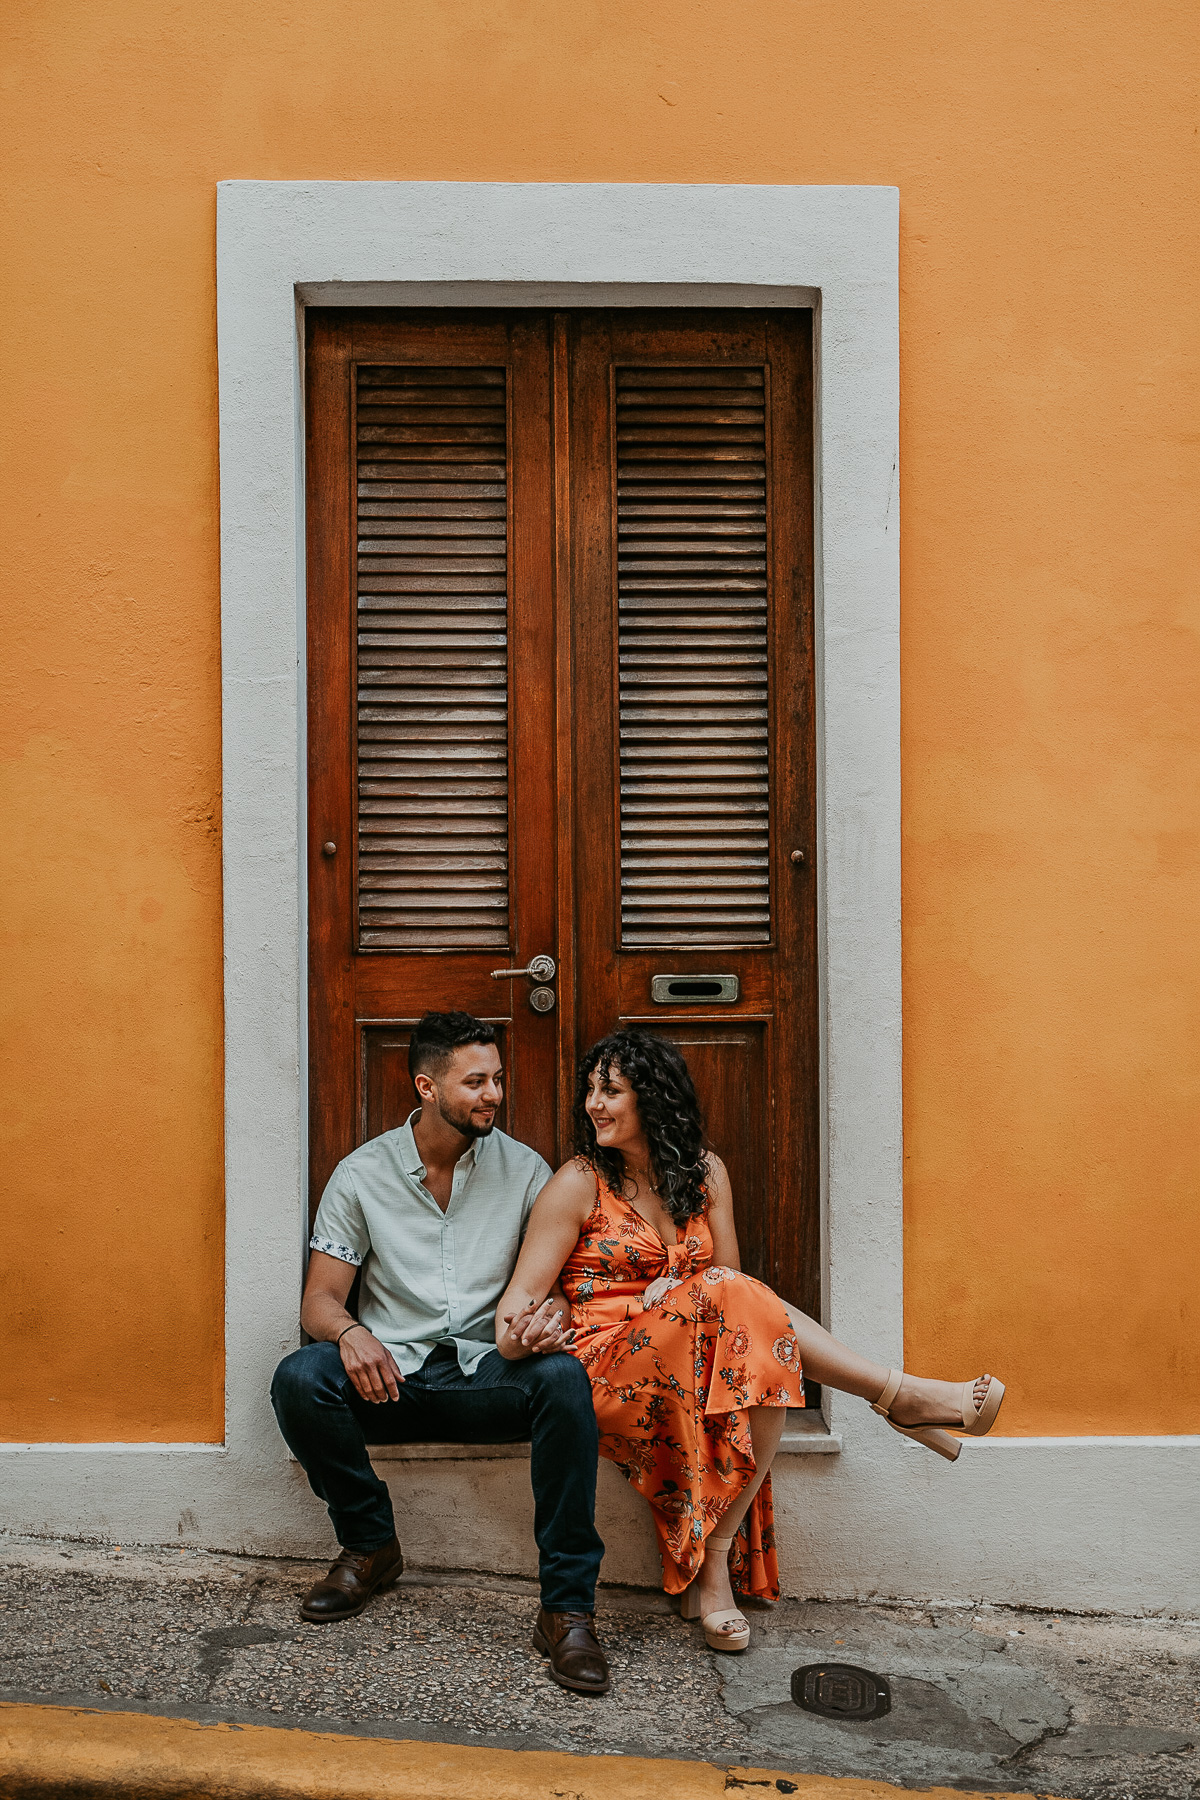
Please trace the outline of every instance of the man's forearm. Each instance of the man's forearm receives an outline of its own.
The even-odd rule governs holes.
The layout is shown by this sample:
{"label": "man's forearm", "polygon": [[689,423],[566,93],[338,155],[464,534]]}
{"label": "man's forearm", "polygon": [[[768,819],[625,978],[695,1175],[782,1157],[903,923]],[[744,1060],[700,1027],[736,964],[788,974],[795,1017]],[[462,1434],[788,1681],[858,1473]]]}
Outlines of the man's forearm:
{"label": "man's forearm", "polygon": [[316,1293],[305,1297],[301,1311],[301,1325],[309,1337],[317,1341],[335,1341],[348,1326],[357,1323],[351,1313],[330,1294]]}

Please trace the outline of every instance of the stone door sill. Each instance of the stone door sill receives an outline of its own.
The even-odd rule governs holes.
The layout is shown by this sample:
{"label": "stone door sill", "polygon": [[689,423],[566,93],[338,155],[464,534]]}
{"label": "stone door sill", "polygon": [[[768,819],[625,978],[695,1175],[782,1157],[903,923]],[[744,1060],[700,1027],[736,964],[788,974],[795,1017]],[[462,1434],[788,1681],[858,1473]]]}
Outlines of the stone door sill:
{"label": "stone door sill", "polygon": [[802,1454],[838,1454],[842,1448],[842,1434],[831,1432],[822,1414],[818,1410],[789,1409],[787,1422],[777,1455]]}
{"label": "stone door sill", "polygon": [[[413,1443],[370,1446],[372,1462],[430,1461],[439,1460],[467,1461],[509,1459],[528,1459],[531,1450],[528,1443],[495,1444]],[[802,1409],[790,1409],[778,1455],[813,1454],[836,1454],[843,1448],[840,1434],[831,1434],[820,1412],[805,1413]]]}

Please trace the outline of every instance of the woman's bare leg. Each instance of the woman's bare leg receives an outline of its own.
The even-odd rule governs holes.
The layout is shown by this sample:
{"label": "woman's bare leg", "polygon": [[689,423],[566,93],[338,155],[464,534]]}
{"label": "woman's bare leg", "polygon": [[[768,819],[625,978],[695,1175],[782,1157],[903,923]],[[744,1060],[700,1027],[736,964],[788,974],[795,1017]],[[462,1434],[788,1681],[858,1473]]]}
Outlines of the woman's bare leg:
{"label": "woman's bare leg", "polygon": [[[730,1538],[744,1519],[771,1466],[781,1440],[787,1416],[786,1407],[749,1407],[748,1417],[755,1463],[755,1475],[722,1516],[715,1534],[722,1539]],[[735,1606],[728,1568],[728,1555],[722,1556],[707,1556],[697,1577],[703,1613],[726,1610]]]}
{"label": "woman's bare leg", "polygon": [[735,1533],[748,1512],[755,1496],[769,1471],[780,1444],[786,1422],[787,1408],[780,1406],[760,1406],[747,1409],[756,1472],[751,1481],[725,1512],[716,1531],[722,1539],[730,1537]]}
{"label": "woman's bare leg", "polygon": [[[837,1340],[809,1316],[783,1302],[798,1341],[805,1375],[813,1381],[875,1402],[888,1380],[889,1369],[857,1354]],[[961,1425],[960,1399],[963,1384],[906,1375],[891,1409],[891,1415],[901,1424]],[[984,1375],[975,1385],[974,1396],[977,1408],[982,1403],[990,1377]]]}

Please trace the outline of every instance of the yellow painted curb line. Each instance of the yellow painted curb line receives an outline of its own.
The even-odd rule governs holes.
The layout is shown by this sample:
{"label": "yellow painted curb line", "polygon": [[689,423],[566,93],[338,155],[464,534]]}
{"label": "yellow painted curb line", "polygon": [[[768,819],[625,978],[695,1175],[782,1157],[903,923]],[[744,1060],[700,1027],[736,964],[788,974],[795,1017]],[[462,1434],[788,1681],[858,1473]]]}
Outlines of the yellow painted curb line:
{"label": "yellow painted curb line", "polygon": [[[804,1800],[894,1800],[903,1791],[883,1782],[744,1769],[723,1770],[711,1764],[605,1755],[583,1757],[557,1752],[505,1750],[358,1737],[283,1728],[205,1724],[133,1713],[93,1712],[78,1708],[0,1703],[0,1800],[33,1800],[33,1796],[119,1796],[121,1800],[472,1800],[680,1800],[713,1800],[731,1794],[757,1800],[793,1791]],[[950,1800],[955,1791],[939,1788],[921,1792]],[[1000,1794],[975,1800],[1011,1800]]]}

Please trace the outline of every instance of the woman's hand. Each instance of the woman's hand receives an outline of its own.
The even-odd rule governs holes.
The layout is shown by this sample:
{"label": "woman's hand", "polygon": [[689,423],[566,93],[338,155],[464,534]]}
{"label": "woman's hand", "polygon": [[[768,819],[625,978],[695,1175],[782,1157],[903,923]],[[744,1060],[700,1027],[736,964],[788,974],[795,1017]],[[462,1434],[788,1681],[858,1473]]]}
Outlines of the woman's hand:
{"label": "woman's hand", "polygon": [[664,1274],[649,1283],[642,1296],[643,1309],[647,1310],[657,1307],[669,1291],[680,1284],[678,1278]]}
{"label": "woman's hand", "polygon": [[552,1294],[537,1307],[531,1298],[522,1306],[501,1314],[504,1330],[503,1337],[497,1341],[497,1348],[507,1360],[519,1360],[533,1354],[548,1354],[563,1348],[571,1322],[570,1307],[562,1294]]}

